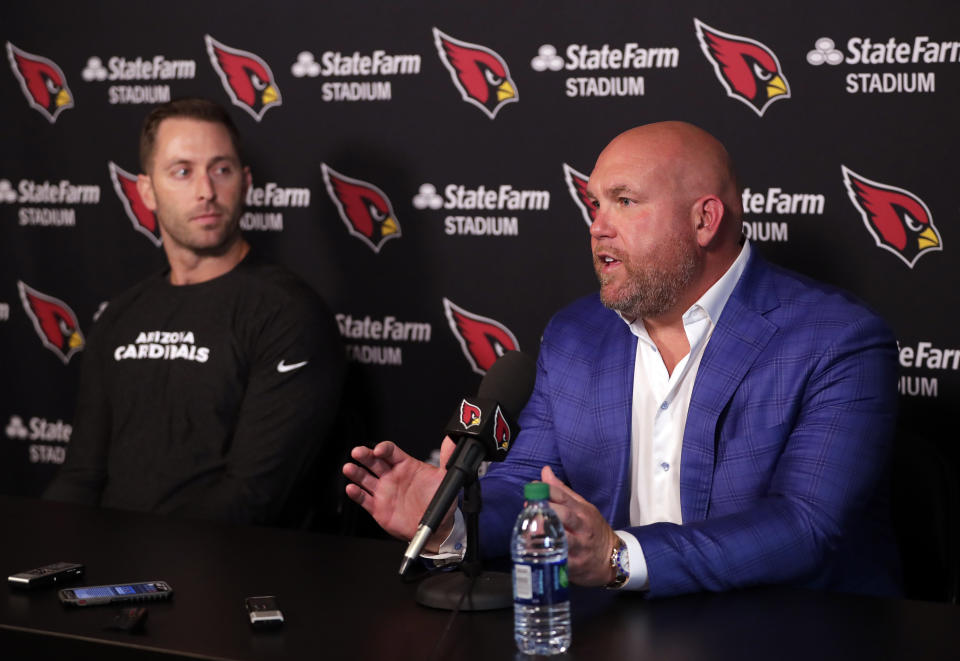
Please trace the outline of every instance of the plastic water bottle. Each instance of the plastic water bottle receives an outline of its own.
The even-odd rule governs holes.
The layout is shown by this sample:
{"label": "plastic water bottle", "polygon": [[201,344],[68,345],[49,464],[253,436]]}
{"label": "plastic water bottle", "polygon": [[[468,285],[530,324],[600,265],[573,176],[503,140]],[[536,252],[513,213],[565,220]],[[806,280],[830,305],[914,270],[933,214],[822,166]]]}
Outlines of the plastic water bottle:
{"label": "plastic water bottle", "polygon": [[526,654],[552,655],[565,652],[571,645],[571,632],[567,569],[567,543],[563,527],[557,515],[549,506],[549,484],[532,481],[524,486],[525,505],[518,517],[511,538],[511,551],[513,563],[513,586],[515,625],[514,636],[519,650]]}

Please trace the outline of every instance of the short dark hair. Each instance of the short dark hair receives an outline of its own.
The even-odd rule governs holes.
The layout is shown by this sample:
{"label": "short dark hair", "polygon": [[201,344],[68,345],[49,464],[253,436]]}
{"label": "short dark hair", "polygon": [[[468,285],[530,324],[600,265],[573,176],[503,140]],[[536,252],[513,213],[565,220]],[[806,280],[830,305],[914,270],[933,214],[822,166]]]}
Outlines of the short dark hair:
{"label": "short dark hair", "polygon": [[156,136],[159,126],[165,119],[181,117],[207,121],[223,125],[227,130],[234,148],[243,163],[239,133],[230,116],[222,106],[210,100],[202,98],[182,98],[173,100],[154,108],[145,119],[141,129],[139,148],[140,165],[144,173],[148,172],[155,146]]}

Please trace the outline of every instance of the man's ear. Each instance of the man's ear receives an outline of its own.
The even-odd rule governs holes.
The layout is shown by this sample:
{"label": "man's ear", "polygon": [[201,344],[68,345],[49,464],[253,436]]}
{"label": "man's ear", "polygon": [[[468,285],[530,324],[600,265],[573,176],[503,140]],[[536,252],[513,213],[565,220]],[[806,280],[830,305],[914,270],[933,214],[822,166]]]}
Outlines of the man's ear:
{"label": "man's ear", "polygon": [[246,200],[247,193],[252,185],[252,174],[249,166],[243,166],[243,175],[242,200]]}
{"label": "man's ear", "polygon": [[138,174],[137,179],[137,189],[144,204],[150,211],[156,211],[156,201],[150,176],[145,174]]}
{"label": "man's ear", "polygon": [[694,206],[694,213],[695,229],[698,243],[703,249],[710,245],[719,232],[726,217],[724,204],[717,196],[709,195],[698,199]]}

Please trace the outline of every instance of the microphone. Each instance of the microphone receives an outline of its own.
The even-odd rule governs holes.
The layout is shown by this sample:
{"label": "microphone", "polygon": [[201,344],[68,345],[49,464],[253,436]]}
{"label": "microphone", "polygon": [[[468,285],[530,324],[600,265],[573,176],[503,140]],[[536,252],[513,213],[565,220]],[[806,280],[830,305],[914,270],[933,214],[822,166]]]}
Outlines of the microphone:
{"label": "microphone", "polygon": [[458,444],[446,466],[447,472],[422,517],[419,526],[404,555],[400,569],[401,576],[413,560],[417,558],[430,536],[440,523],[464,484],[475,478],[482,460],[503,461],[519,429],[514,421],[530,397],[535,379],[535,363],[530,357],[518,351],[509,351],[500,357],[487,372],[481,383],[476,397],[463,398],[458,409],[444,431]]}

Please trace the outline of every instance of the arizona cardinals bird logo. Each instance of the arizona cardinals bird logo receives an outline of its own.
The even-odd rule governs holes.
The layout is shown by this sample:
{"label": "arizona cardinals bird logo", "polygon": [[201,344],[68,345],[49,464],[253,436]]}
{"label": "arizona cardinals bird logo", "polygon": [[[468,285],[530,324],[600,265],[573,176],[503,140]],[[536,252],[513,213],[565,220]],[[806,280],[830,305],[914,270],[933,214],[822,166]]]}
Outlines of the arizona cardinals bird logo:
{"label": "arizona cardinals bird logo", "polygon": [[510,330],[495,320],[468,312],[444,297],[443,302],[446,316],[452,332],[459,342],[463,351],[473,370],[479,374],[484,375],[497,359],[508,351],[518,350],[519,344]]}
{"label": "arizona cardinals bird logo", "polygon": [[218,74],[226,91],[234,104],[246,110],[258,123],[268,109],[282,104],[281,96],[270,67],[263,59],[253,53],[229,47],[217,41],[209,35],[205,35],[206,44],[212,66]]}
{"label": "arizona cardinals bird logo", "polygon": [[18,80],[30,106],[36,109],[47,118],[50,123],[54,123],[61,112],[74,106],[73,97],[68,87],[62,70],[51,59],[28,53],[7,42],[7,51],[12,70]]}
{"label": "arizona cardinals bird logo", "polygon": [[704,54],[713,66],[717,77],[725,88],[729,96],[745,103],[761,116],[773,101],[790,98],[789,86],[775,54],[763,44],[752,39],[723,32],[710,27],[695,18],[696,32]]}
{"label": "arizona cardinals bird logo", "polygon": [[570,194],[574,201],[580,209],[583,217],[588,227],[591,226],[595,218],[596,210],[589,199],[586,194],[586,189],[589,177],[576,170],[564,162],[563,164],[564,177]]}
{"label": "arizona cardinals bird logo", "polygon": [[877,246],[895,254],[911,268],[925,252],[942,250],[942,240],[932,221],[932,216],[926,204],[916,196],[907,190],[873,181],[855,173],[845,166],[841,165],[843,175],[849,198],[860,213]]}
{"label": "arizona cardinals bird logo", "polygon": [[23,305],[44,345],[59,357],[66,365],[74,353],[83,349],[84,340],[75,314],[63,301],[36,291],[21,281],[18,281],[18,288]]}
{"label": "arizona cardinals bird logo", "polygon": [[454,84],[460,91],[463,100],[480,108],[490,119],[494,119],[498,111],[508,103],[519,101],[516,85],[511,77],[506,63],[497,53],[483,46],[458,40],[443,33],[438,28],[433,28],[434,40],[440,59],[449,71]]}
{"label": "arizona cardinals bird logo", "polygon": [[121,168],[112,162],[108,162],[110,174],[114,189],[124,207],[125,211],[135,230],[146,236],[155,246],[161,246],[162,240],[158,223],[154,212],[148,209],[143,202],[137,188],[137,176]]}
{"label": "arizona cardinals bird logo", "polygon": [[495,413],[495,417],[494,438],[497,444],[498,449],[506,452],[509,448],[512,434],[510,427],[505,418],[499,406],[498,406]]}
{"label": "arizona cardinals bird logo", "polygon": [[386,240],[401,237],[400,227],[391,204],[384,192],[371,183],[345,176],[329,167],[325,164],[321,164],[323,176],[329,196],[336,205],[340,215],[350,234],[362,240],[377,254]]}
{"label": "arizona cardinals bird logo", "polygon": [[481,418],[482,412],[480,408],[464,399],[463,398],[460,408],[460,422],[465,430],[475,426],[479,426],[482,421]]}

